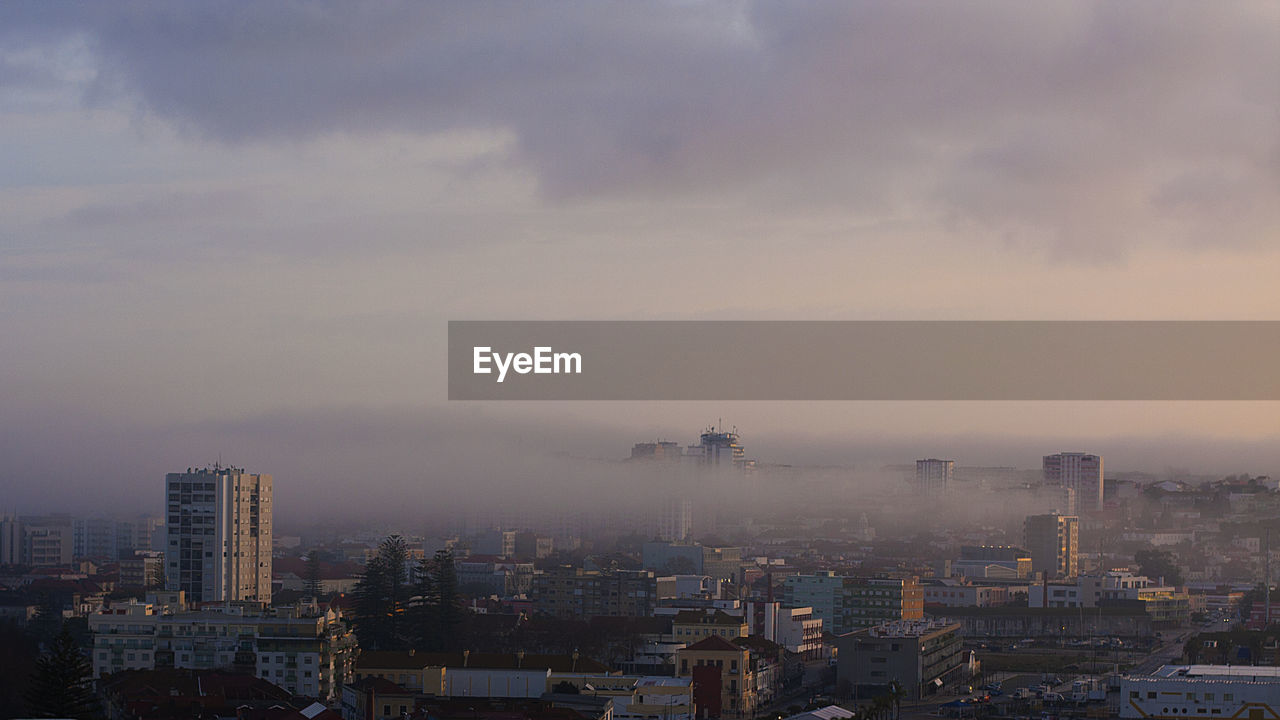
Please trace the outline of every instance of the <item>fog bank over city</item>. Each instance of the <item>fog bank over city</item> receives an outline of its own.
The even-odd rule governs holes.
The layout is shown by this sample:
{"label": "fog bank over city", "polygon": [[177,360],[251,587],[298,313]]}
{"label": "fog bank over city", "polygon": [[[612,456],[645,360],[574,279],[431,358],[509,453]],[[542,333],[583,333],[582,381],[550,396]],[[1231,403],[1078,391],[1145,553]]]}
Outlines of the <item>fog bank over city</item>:
{"label": "fog bank over city", "polygon": [[[622,404],[584,414],[569,404],[552,403],[544,411],[562,410],[557,420],[513,416],[498,406],[467,406],[379,412],[354,409],[283,413],[244,419],[153,427],[95,418],[76,423],[59,418],[56,433],[38,422],[6,427],[0,449],[0,477],[6,478],[5,509],[23,512],[131,513],[156,510],[161,504],[163,474],[220,462],[275,476],[278,521],[286,525],[320,520],[430,522],[462,512],[479,512],[498,504],[531,512],[647,507],[663,497],[686,492],[701,500],[718,497],[751,514],[811,502],[855,512],[867,505],[866,494],[889,497],[906,482],[898,468],[925,457],[947,457],[963,468],[1014,468],[1038,473],[1042,455],[1079,449],[1105,456],[1107,477],[1126,472],[1145,472],[1154,478],[1237,474],[1280,475],[1280,443],[1274,438],[1229,438],[1190,434],[1090,436],[1084,433],[1037,433],[1034,424],[1008,435],[931,431],[925,411],[919,433],[878,429],[886,403],[830,403],[819,408],[844,421],[806,433],[789,423],[796,411],[788,404],[728,404],[723,418],[694,419],[705,406]],[[736,426],[747,458],[757,465],[749,476],[700,473],[626,461],[634,444],[664,440],[687,446],[718,420],[727,431]],[[1063,403],[1012,403],[1028,419],[1083,411]],[[1109,403],[1097,411],[1115,414],[1158,411],[1162,404]],[[987,403],[909,404],[920,410],[934,404],[941,411],[992,411]],[[1232,404],[1206,403],[1203,408],[1220,412]],[[1010,483],[1005,477],[987,489]]]}

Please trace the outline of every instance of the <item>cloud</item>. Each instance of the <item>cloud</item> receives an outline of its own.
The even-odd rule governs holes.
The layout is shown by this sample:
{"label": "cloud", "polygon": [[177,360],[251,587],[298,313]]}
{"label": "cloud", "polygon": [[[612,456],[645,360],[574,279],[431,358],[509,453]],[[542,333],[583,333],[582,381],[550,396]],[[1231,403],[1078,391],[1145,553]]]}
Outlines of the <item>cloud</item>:
{"label": "cloud", "polygon": [[[335,133],[436,132],[479,128],[514,133],[513,157],[533,170],[545,199],[705,197],[744,207],[841,207],[867,218],[909,216],[949,222],[972,235],[1006,237],[1047,245],[1060,256],[1112,257],[1136,243],[1168,237],[1161,213],[1174,185],[1207,162],[1243,180],[1232,191],[1260,208],[1280,185],[1273,157],[1280,147],[1280,90],[1270,70],[1280,65],[1280,10],[1259,4],[976,3],[632,4],[620,3],[142,4],[10,9],[8,21],[42,36],[57,31],[89,37],[97,68],[87,96],[106,103],[125,99],[191,133],[229,143],[269,142]],[[1251,246],[1272,236],[1280,215],[1259,210],[1234,229],[1234,245]]]}

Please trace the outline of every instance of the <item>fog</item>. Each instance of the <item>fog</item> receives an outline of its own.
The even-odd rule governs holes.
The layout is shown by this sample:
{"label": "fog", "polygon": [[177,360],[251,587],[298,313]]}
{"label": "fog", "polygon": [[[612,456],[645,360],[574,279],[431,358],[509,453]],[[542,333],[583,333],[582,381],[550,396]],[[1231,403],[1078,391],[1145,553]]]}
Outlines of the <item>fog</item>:
{"label": "fog", "polygon": [[[686,465],[627,461],[633,444],[663,439],[689,445],[708,424],[675,423],[656,433],[650,420],[639,424],[625,403],[614,404],[614,423],[587,422],[568,411],[571,404],[546,403],[544,420],[509,417],[498,404],[373,412],[358,409],[281,413],[238,420],[150,426],[100,418],[72,422],[65,416],[52,416],[5,428],[0,444],[0,473],[5,489],[0,510],[28,513],[132,514],[161,511],[163,474],[218,462],[274,475],[279,530],[321,524],[389,523],[413,532],[444,531],[466,518],[532,524],[572,515],[579,521],[618,525],[627,516],[638,533],[670,497],[687,497],[730,524],[742,517],[768,518],[787,514],[851,518],[868,511],[874,525],[892,527],[904,522],[1005,525],[1029,512],[1048,512],[1057,506],[1057,497],[1006,491],[1017,486],[1003,471],[948,498],[945,507],[923,507],[910,497],[913,461],[926,457],[949,457],[961,468],[1002,467],[1038,472],[1042,454],[1082,450],[1104,455],[1107,475],[1136,470],[1158,477],[1280,474],[1280,445],[1274,438],[1230,439],[1208,436],[997,436],[954,432],[837,437],[778,428],[737,427],[748,458],[757,462],[754,473],[700,471]],[[659,416],[681,404],[633,404]],[[864,412],[878,404],[839,403],[848,413]],[[1058,403],[1040,403],[1040,411],[1050,414]],[[749,415],[747,404],[735,404],[740,415]],[[768,402],[752,409],[767,414]]]}

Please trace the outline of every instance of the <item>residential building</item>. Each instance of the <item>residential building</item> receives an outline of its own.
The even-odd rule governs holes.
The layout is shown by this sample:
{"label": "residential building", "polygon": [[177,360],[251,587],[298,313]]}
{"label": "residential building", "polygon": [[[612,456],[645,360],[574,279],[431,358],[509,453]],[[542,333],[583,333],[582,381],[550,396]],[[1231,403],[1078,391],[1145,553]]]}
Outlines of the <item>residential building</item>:
{"label": "residential building", "polygon": [[23,533],[20,520],[16,515],[5,514],[0,516],[0,565],[15,565],[23,563],[24,559],[23,550]]}
{"label": "residential building", "polygon": [[701,573],[722,581],[739,582],[743,566],[740,547],[710,547],[704,546],[702,550],[703,556]]}
{"label": "residential building", "polygon": [[783,607],[780,601],[752,601],[747,603],[746,610],[750,635],[765,638],[808,660],[818,659],[824,654],[823,633],[823,621],[814,615],[812,607]]}
{"label": "residential building", "polygon": [[479,591],[504,597],[531,592],[534,572],[534,563],[481,557],[455,558],[455,565],[458,586],[470,592]]}
{"label": "residential building", "polygon": [[832,633],[838,634],[895,620],[923,620],[924,595],[918,579],[913,577],[907,578],[877,577],[872,578],[839,576],[829,570],[809,575],[792,575],[784,579],[783,605],[787,607],[809,607]]}
{"label": "residential building", "polygon": [[657,533],[660,539],[670,542],[680,542],[685,541],[691,536],[693,527],[693,502],[686,498],[669,498],[664,504],[659,519]]}
{"label": "residential building", "polygon": [[552,537],[540,535],[532,532],[518,532],[515,539],[514,556],[522,560],[533,560],[540,559],[550,556],[554,550],[554,541]]}
{"label": "residential building", "polygon": [[705,575],[687,574],[658,577],[657,582],[658,597],[663,600],[670,599],[676,600],[687,599],[716,599],[721,597],[723,582]]}
{"label": "residential building", "polygon": [[131,557],[121,559],[119,563],[119,585],[123,588],[137,588],[160,587],[156,582],[164,578],[164,554],[159,551],[140,550],[134,552]]}
{"label": "residential building", "polygon": [[945,494],[950,486],[954,476],[955,463],[951,460],[930,459],[916,460],[916,488],[919,493],[932,496]]}
{"label": "residential building", "polygon": [[1014,592],[1027,593],[1027,585],[1013,586],[1004,584],[996,585],[981,585],[954,579],[936,579],[921,581],[925,606],[962,607],[991,607],[1007,604]]}
{"label": "residential building", "polygon": [[843,628],[843,623],[836,623],[840,616],[838,610],[842,603],[841,595],[845,578],[837,575],[834,571],[823,571],[813,574],[798,574],[789,576],[784,579],[783,592],[783,605],[787,607],[810,607],[814,617],[821,620],[825,628],[834,633],[838,632],[837,627]]}
{"label": "residential building", "polygon": [[1033,574],[1047,573],[1049,577],[1066,578],[1075,577],[1079,572],[1079,518],[1073,515],[1047,514],[1028,516],[1024,525],[1025,543],[1030,553]]}
{"label": "residential building", "polygon": [[536,698],[551,690],[557,676],[584,673],[607,675],[610,668],[592,660],[574,655],[548,655],[528,653],[487,653],[467,651],[460,653],[423,653],[409,651],[370,651],[361,653],[354,670],[355,679],[377,678],[393,682],[409,691],[439,697]]}
{"label": "residential building", "polygon": [[676,658],[677,677],[689,677],[693,680],[694,704],[699,714],[707,717],[752,716],[760,705],[755,669],[751,665],[751,650],[717,636],[711,636],[678,651]]}
{"label": "residential building", "polygon": [[729,640],[748,635],[748,623],[744,617],[726,613],[720,610],[703,611],[699,610],[682,610],[672,618],[672,637],[677,642],[693,644],[707,637],[716,636]]}
{"label": "residential building", "polygon": [[494,556],[503,558],[514,557],[516,552],[516,542],[517,532],[512,530],[488,530],[476,536],[471,543],[472,554]]}
{"label": "residential building", "polygon": [[165,481],[167,514],[166,523],[166,577],[168,589],[185,592],[189,602],[248,600],[269,603],[271,598],[272,566],[272,476],[265,474],[250,474],[240,468],[216,466],[168,474]]}
{"label": "residential building", "polygon": [[1154,627],[1165,628],[1180,625],[1188,619],[1190,614],[1190,602],[1188,594],[1174,587],[1157,585],[1147,577],[1123,571],[1113,571],[1098,575],[1082,575],[1069,582],[1042,583],[1029,585],[1028,606],[1034,608],[1092,608],[1124,601],[1139,601],[1150,616]]}
{"label": "residential building", "polygon": [[651,614],[657,598],[656,578],[653,572],[613,570],[605,571],[588,571],[568,565],[535,574],[533,580],[532,598],[537,612],[563,618],[587,618],[595,616],[647,616]]}
{"label": "residential building", "polygon": [[883,624],[841,635],[837,639],[837,683],[849,683],[855,689],[881,690],[894,681],[898,682],[910,699],[919,699],[961,679],[967,666],[967,658],[962,648],[961,626],[957,623],[933,620],[929,621],[900,621]]}
{"label": "residential building", "polygon": [[704,572],[704,550],[702,546],[694,543],[679,543],[663,541],[645,542],[642,546],[642,565],[645,569],[664,574],[692,574],[703,575],[708,573]]}
{"label": "residential building", "polygon": [[23,562],[37,567],[69,565],[73,559],[74,549],[73,519],[70,515],[57,514],[46,516],[29,516],[21,518],[21,527],[23,535]]}
{"label": "residential building", "polygon": [[93,636],[93,670],[95,678],[124,670],[143,670],[171,668],[199,670],[229,668],[252,673],[300,696],[335,700],[341,683],[351,679],[357,647],[354,635],[336,610],[321,611],[312,605],[255,613],[236,606],[220,610],[186,611],[181,604],[165,605],[163,594],[150,595],[147,602],[133,601],[113,606],[88,617],[89,629]]}
{"label": "residential building", "polygon": [[1063,494],[1065,513],[1071,515],[1086,515],[1096,513],[1102,509],[1104,494],[1103,471],[1103,460],[1100,456],[1077,452],[1068,452],[1043,456],[1043,474],[1045,487],[1060,488]]}

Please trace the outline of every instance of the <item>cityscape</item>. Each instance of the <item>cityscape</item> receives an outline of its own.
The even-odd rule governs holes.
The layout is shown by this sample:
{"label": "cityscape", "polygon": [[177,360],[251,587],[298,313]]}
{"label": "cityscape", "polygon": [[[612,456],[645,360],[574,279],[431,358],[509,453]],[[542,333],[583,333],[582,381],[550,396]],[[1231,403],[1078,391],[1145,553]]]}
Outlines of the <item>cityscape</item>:
{"label": "cityscape", "polygon": [[958,0],[731,0],[102,1],[0,1],[0,720],[1280,720],[1280,15],[1269,0]]}
{"label": "cityscape", "polygon": [[[12,662],[35,663],[39,644],[80,646],[96,692],[81,699],[113,717],[332,717],[525,716],[692,720],[703,717],[992,716],[1050,713],[1133,718],[1189,713],[1238,716],[1280,689],[1280,663],[1270,595],[1271,523],[1280,506],[1280,483],[1261,475],[1211,476],[1107,470],[1102,456],[1080,452],[1045,454],[1040,468],[966,466],[951,459],[927,458],[879,469],[884,482],[854,505],[823,509],[813,504],[851,475],[843,468],[775,466],[751,456],[738,433],[714,423],[687,445],[668,440],[640,441],[613,463],[659,484],[674,478],[690,492],[665,493],[649,506],[612,515],[565,505],[559,513],[519,512],[499,505],[440,524],[352,530],[276,523],[273,475],[219,463],[171,473],[154,483],[154,513],[132,517],[5,514],[0,521],[0,610]],[[901,508],[976,504],[986,509],[972,517],[926,520]],[[787,483],[792,502],[752,509],[742,501],[763,484]],[[22,687],[9,681],[4,697],[15,704]]]}

